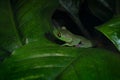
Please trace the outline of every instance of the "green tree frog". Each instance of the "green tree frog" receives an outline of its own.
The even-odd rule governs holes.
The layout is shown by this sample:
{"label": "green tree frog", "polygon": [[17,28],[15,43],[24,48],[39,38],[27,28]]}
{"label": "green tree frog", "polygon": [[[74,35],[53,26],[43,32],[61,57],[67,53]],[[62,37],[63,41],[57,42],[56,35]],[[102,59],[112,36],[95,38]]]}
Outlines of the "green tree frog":
{"label": "green tree frog", "polygon": [[81,36],[77,35],[76,35],[72,33],[68,30],[67,30],[65,26],[61,26],[63,27],[56,27],[58,28],[54,27],[53,34],[54,36],[60,40],[64,41],[66,43],[61,46],[72,46],[85,48],[92,47],[93,46],[91,41]]}

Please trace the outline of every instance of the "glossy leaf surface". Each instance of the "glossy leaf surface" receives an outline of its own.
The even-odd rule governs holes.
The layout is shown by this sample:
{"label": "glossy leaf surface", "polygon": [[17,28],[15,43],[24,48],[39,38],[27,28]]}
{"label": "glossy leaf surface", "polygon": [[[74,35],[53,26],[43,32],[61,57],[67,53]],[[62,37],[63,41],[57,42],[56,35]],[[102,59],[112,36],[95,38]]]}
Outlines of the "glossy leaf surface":
{"label": "glossy leaf surface", "polygon": [[[18,49],[7,59],[0,65],[1,70],[0,71],[0,79],[3,80],[22,80],[20,79],[27,80],[36,80],[34,79],[41,80],[81,80],[90,80],[88,79],[95,80],[100,80],[113,79],[115,80],[120,79],[120,75],[118,70],[120,67],[119,61],[120,59],[118,54],[115,54],[105,50],[99,49],[83,49],[67,47],[51,46],[52,45],[40,46],[37,41],[36,43],[34,42],[35,43],[26,44],[28,45],[21,47],[23,48]],[[96,53],[97,51],[97,55]]]}
{"label": "glossy leaf surface", "polygon": [[103,33],[108,39],[112,41],[112,42],[120,52],[120,17],[115,17],[111,19],[111,20],[104,24],[96,28]]}

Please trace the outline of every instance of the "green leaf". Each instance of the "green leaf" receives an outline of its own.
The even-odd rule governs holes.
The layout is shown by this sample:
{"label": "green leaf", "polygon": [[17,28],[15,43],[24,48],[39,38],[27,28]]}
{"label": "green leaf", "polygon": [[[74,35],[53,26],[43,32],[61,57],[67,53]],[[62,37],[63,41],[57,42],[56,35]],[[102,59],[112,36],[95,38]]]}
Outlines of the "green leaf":
{"label": "green leaf", "polygon": [[[3,62],[0,66],[0,80],[22,80],[20,79],[27,80],[33,80],[37,79],[48,80],[52,80],[65,69],[64,68],[66,67],[73,61],[76,56],[77,58],[78,53],[78,49],[76,48],[72,48],[68,47],[68,48],[56,46],[47,45],[43,46],[39,45],[40,42],[33,42],[35,43],[30,43],[20,48],[13,52],[11,56]],[[5,77],[6,76],[8,77]]]}
{"label": "green leaf", "polygon": [[[71,64],[57,79],[58,80],[118,80],[120,79],[120,75],[119,71],[120,67],[120,55],[118,54],[114,54],[108,51],[99,49],[87,49],[87,51],[82,51],[82,55],[81,55],[75,60]],[[97,51],[97,55],[96,53]],[[86,53],[87,52],[89,53]]]}
{"label": "green leaf", "polygon": [[0,19],[1,17],[0,22],[0,48],[4,48],[6,51],[10,51],[10,52],[19,47],[22,46],[22,43],[20,39],[20,36],[17,30],[16,25],[13,14],[10,2],[10,0],[0,0]]}
{"label": "green leaf", "polygon": [[120,52],[120,17],[118,16],[111,19],[111,20],[104,24],[98,27],[95,27],[106,36],[116,47]]}
{"label": "green leaf", "polygon": [[[38,41],[42,39],[45,35],[44,34],[50,29],[51,23],[51,18],[53,11],[57,8],[58,4],[58,2],[59,1],[55,0],[51,3],[48,3],[47,0],[42,1],[38,0],[34,1],[33,0],[29,0],[29,2],[25,0],[17,1],[19,0],[12,0],[10,3],[10,0],[1,0],[0,3],[0,7],[1,13],[0,18],[1,16],[0,25],[0,45],[1,43],[0,47],[1,47],[9,51],[13,51],[14,49],[18,48],[24,44],[34,41]],[[45,5],[47,6],[44,6]]]}
{"label": "green leaf", "polygon": [[115,0],[87,0],[88,4],[88,6],[93,14],[103,21],[106,21],[110,19],[110,17],[111,19],[115,12]]}
{"label": "green leaf", "polygon": [[50,80],[81,80],[107,80],[112,79],[116,80],[116,78],[120,79],[120,75],[119,71],[120,65],[120,55],[112,53],[108,51],[100,49],[83,49],[68,47],[52,46],[50,45],[42,46],[38,44],[39,42],[30,43],[26,45],[21,48],[16,50],[13,54],[0,65],[0,80],[22,80],[20,79],[27,80]]}
{"label": "green leaf", "polygon": [[[20,24],[17,27],[22,36],[22,41],[23,39],[24,44],[34,41],[40,41],[40,40],[45,38],[42,38],[46,36],[44,35],[45,33],[46,32],[50,30],[50,26],[52,26],[51,21],[52,23],[51,18],[52,14],[57,7],[58,5],[58,0],[54,0],[49,3],[47,0],[28,0],[30,1],[22,0],[13,0],[17,2],[14,2],[13,7],[14,12],[16,15],[17,24],[18,23]],[[42,40],[41,43],[42,45]]]}

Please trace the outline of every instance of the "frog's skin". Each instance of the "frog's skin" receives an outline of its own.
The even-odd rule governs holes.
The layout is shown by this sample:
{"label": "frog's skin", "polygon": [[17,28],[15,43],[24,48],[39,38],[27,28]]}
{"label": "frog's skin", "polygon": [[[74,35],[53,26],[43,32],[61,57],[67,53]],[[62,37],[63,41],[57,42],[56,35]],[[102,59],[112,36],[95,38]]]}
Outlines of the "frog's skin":
{"label": "frog's skin", "polygon": [[64,44],[62,45],[64,46],[73,46],[86,48],[91,47],[93,46],[90,40],[87,39],[81,36],[76,35],[72,33],[68,30],[67,30],[65,26],[60,27],[56,28],[55,29],[55,26],[53,32],[54,36],[60,40],[64,41],[66,43]]}

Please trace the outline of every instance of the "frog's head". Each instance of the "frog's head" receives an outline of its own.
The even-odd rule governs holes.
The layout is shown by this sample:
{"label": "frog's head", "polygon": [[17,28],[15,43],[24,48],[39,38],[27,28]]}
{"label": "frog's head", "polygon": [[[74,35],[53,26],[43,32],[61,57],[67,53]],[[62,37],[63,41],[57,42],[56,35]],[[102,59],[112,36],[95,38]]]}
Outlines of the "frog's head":
{"label": "frog's head", "polygon": [[67,27],[62,26],[64,27],[58,27],[56,28],[55,26],[53,32],[54,36],[60,40],[67,42],[71,42],[72,40],[72,38],[69,31],[65,28]]}

